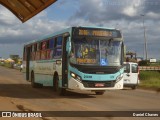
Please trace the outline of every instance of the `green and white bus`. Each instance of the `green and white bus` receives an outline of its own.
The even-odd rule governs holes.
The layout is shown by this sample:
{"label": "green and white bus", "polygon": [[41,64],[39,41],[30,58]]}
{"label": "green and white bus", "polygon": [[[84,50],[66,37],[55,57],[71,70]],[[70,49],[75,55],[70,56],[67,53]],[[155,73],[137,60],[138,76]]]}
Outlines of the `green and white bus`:
{"label": "green and white bus", "polygon": [[95,92],[98,95],[102,95],[106,90],[123,89],[123,74],[124,70],[123,65],[124,51],[123,38],[120,30],[108,28],[100,27],[72,27],[52,34],[33,41],[28,43],[24,45],[23,60],[23,71],[25,75],[26,80],[31,82],[32,87],[45,86],[53,86],[54,90],[64,94],[67,89],[74,90],[87,90]]}

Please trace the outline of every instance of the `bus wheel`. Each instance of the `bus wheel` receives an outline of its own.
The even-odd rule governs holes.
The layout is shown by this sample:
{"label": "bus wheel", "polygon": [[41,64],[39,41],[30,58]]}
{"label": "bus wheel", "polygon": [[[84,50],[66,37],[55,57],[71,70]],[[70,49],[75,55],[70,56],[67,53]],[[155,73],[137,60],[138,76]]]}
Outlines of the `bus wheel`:
{"label": "bus wheel", "polygon": [[34,88],[39,88],[43,87],[43,85],[38,83],[35,83],[34,71],[33,73],[32,71],[31,76],[31,86]]}
{"label": "bus wheel", "polygon": [[96,93],[95,91],[96,95],[103,95],[104,93],[104,91],[96,91]]}
{"label": "bus wheel", "polygon": [[53,84],[54,82],[53,87],[54,91],[58,93],[60,95],[64,95],[62,96],[66,95],[66,89],[64,88],[60,88],[59,85],[59,79],[57,75],[53,77],[55,78],[54,79]]}
{"label": "bus wheel", "polygon": [[36,88],[35,82],[34,73],[32,71],[31,76],[31,86],[34,88]]}
{"label": "bus wheel", "polygon": [[53,88],[55,92],[57,92],[59,87],[59,79],[57,75],[55,75],[53,81]]}

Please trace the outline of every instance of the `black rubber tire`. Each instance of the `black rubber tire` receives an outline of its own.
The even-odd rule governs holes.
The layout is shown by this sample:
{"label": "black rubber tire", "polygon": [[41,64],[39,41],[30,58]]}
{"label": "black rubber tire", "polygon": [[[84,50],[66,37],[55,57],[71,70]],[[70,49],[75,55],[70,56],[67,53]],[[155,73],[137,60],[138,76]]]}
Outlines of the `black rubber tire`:
{"label": "black rubber tire", "polygon": [[34,88],[36,88],[35,80],[33,71],[31,74],[31,86]]}
{"label": "black rubber tire", "polygon": [[35,82],[34,72],[32,72],[31,75],[31,86],[34,88],[42,88],[44,86],[42,84],[36,83]]}
{"label": "black rubber tire", "polygon": [[58,83],[59,79],[57,75],[55,75],[53,81],[53,89],[56,93],[58,90]]}
{"label": "black rubber tire", "polygon": [[133,86],[131,87],[133,91],[134,90],[138,87],[136,86]]}
{"label": "black rubber tire", "polygon": [[104,91],[96,91],[95,94],[98,95],[103,95],[104,93]]}
{"label": "black rubber tire", "polygon": [[53,84],[54,82],[53,86],[54,92],[57,92],[58,94],[63,96],[66,95],[66,89],[64,88],[59,88],[59,80],[58,75],[55,75],[54,77]]}

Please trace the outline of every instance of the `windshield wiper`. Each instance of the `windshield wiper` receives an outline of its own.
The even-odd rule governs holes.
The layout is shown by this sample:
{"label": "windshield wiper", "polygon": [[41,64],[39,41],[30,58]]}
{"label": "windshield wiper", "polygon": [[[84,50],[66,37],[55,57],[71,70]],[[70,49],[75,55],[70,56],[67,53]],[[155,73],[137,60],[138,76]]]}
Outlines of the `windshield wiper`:
{"label": "windshield wiper", "polygon": [[110,46],[111,42],[115,39],[111,38],[109,40],[108,46]]}

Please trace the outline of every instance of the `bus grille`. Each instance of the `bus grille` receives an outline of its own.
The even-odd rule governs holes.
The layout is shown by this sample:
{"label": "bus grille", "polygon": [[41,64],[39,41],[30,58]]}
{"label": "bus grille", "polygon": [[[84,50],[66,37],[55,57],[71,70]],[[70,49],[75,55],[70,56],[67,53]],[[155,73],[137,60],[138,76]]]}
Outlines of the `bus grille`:
{"label": "bus grille", "polygon": [[[115,81],[87,81],[83,80],[82,82],[84,86],[84,87],[89,88],[99,88],[110,87],[114,87],[115,86],[115,82],[117,81],[113,80]],[[97,83],[104,84],[104,86],[96,86]]]}

